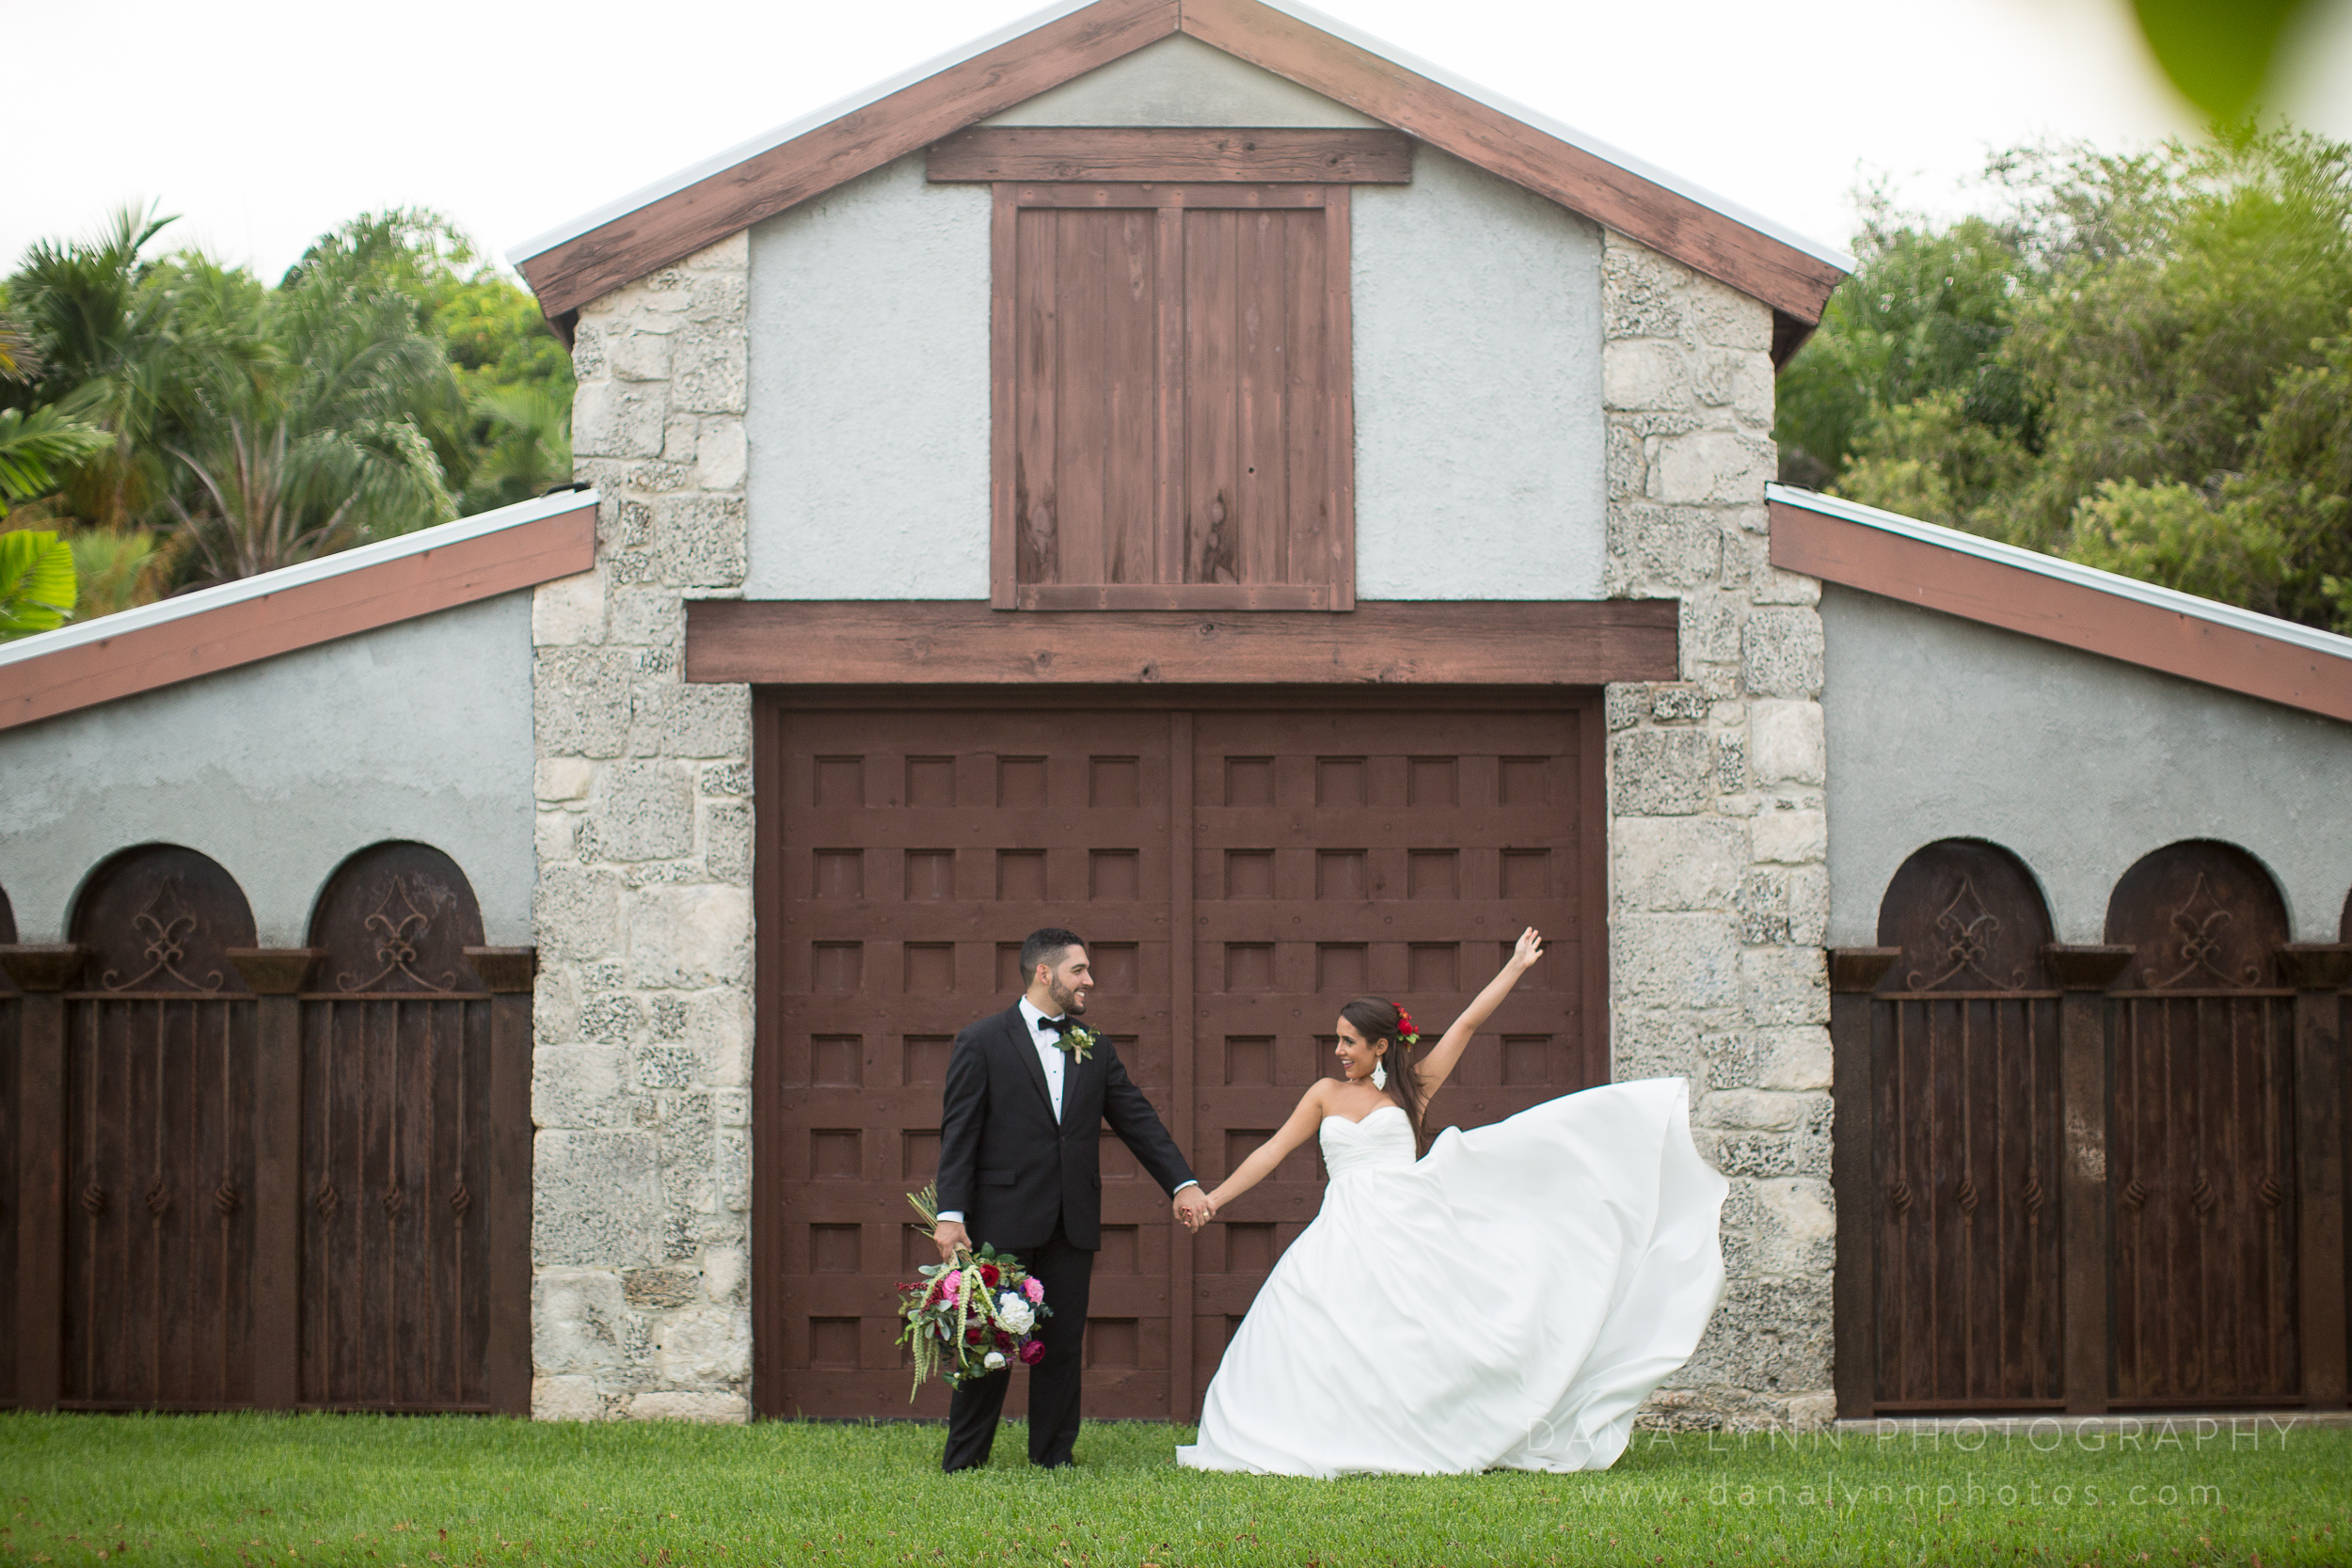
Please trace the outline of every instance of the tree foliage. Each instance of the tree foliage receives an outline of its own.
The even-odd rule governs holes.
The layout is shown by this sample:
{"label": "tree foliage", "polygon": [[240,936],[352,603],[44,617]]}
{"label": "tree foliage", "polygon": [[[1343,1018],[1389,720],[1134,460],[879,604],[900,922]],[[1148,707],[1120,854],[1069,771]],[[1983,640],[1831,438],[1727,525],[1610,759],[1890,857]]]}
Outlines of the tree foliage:
{"label": "tree foliage", "polygon": [[64,531],[84,569],[87,607],[101,613],[182,588],[240,577],[534,495],[569,478],[570,362],[528,293],[489,264],[445,217],[412,208],[364,214],[322,236],[276,285],[195,251],[160,252],[170,217],[127,206],[87,239],[36,243],[0,288],[0,489],[18,520]]}
{"label": "tree foliage", "polygon": [[2352,148],[2295,132],[2243,130],[2121,156],[2076,149],[2029,149],[1994,160],[2001,214],[1939,226],[1901,214],[1874,194],[1857,242],[1858,266],[1779,385],[1785,479],[2313,625],[2352,629]]}
{"label": "tree foliage", "polygon": [[0,533],[0,641],[56,627],[64,623],[76,604],[76,576],[71,546],[55,533],[42,531],[18,530]]}

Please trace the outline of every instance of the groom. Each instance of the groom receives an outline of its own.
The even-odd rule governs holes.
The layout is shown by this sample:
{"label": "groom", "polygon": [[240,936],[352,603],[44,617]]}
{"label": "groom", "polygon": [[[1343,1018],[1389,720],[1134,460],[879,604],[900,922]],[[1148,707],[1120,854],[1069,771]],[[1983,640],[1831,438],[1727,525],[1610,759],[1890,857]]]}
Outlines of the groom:
{"label": "groom", "polygon": [[[1030,1372],[1029,1455],[1033,1465],[1069,1465],[1080,1423],[1081,1354],[1090,1278],[1101,1225],[1100,1129],[1105,1120],[1171,1198],[1176,1218],[1196,1230],[1208,1214],[1205,1195],[1143,1093],[1133,1083],[1110,1044],[1080,1024],[1092,981],[1083,942],[1069,930],[1048,927],[1028,936],[1019,956],[1027,990],[1014,1007],[968,1025],[956,1038],[947,1071],[942,1122],[936,1241],[944,1262],[959,1248],[985,1243],[1019,1258],[1044,1287],[1043,1357]],[[944,1467],[948,1473],[987,1465],[1010,1375],[1010,1367],[964,1383],[952,1397]]]}

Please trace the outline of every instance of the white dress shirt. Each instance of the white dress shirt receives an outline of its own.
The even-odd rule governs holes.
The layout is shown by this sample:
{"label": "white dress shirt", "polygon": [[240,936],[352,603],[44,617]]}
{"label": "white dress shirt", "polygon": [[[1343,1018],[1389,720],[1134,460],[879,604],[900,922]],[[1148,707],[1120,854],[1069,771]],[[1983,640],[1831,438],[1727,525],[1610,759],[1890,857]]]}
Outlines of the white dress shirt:
{"label": "white dress shirt", "polygon": [[[1061,1037],[1059,1031],[1040,1027],[1047,1018],[1025,994],[1017,1006],[1027,1028],[1044,1073],[1053,1112],[1057,1122],[1062,1118],[1065,1077],[1071,1058],[1060,1043]],[[936,1217],[942,1223],[963,1223],[963,1211],[941,1211]],[[1181,1192],[1184,1187],[1200,1185],[1197,1181],[1187,1180],[1175,1190]]]}

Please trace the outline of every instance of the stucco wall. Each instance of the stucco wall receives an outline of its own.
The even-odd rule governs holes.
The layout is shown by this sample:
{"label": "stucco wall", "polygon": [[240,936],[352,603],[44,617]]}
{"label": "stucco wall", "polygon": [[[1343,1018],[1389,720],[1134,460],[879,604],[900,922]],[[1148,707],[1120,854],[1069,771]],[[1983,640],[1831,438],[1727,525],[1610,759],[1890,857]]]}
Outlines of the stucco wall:
{"label": "stucco wall", "polygon": [[89,871],[114,850],[150,841],[183,845],[219,861],[245,891],[263,946],[302,946],[313,903],[334,867],[356,849],[388,839],[419,839],[452,855],[475,888],[489,943],[523,945],[532,942],[531,594],[518,592],[0,733],[0,874],[24,942],[64,941],[74,893]]}
{"label": "stucco wall", "polygon": [[1881,900],[1895,871],[1922,844],[1943,837],[1979,837],[2010,848],[2039,877],[2059,942],[2100,942],[2108,897],[2120,877],[2141,856],[2182,838],[2217,838],[2238,845],[2265,863],[2284,894],[2296,941],[2335,942],[2352,872],[2352,726],[1857,591],[1825,588],[1820,610],[1829,635],[1825,706],[1829,752],[1830,940],[1836,945],[1873,945]]}
{"label": "stucco wall", "polygon": [[[1586,599],[1604,596],[1606,533],[1600,350],[1601,238],[1598,228],[1515,185],[1426,147],[1417,147],[1411,184],[1357,188],[1351,226],[1359,594],[1367,598]],[[755,227],[750,240],[747,596],[757,598],[984,598],[988,596],[990,199],[983,185],[928,185],[916,153]],[[1371,125],[1363,116],[1180,36],[1037,98],[992,123]]]}
{"label": "stucco wall", "polygon": [[1416,147],[1411,185],[1357,187],[1351,210],[1358,594],[1368,599],[1591,599],[1603,597],[1606,536],[1601,398],[1601,230],[1553,203],[1434,149]]}

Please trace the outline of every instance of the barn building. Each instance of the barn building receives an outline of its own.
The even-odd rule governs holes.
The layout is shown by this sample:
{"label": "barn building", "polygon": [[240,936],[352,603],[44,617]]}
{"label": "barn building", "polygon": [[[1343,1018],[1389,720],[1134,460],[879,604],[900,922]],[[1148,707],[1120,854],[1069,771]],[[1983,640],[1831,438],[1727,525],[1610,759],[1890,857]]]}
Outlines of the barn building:
{"label": "barn building", "polygon": [[[0,648],[0,1402],[40,1409],[298,1407],[525,1411],[548,1418],[941,1414],[936,1387],[909,1406],[889,1289],[926,1252],[901,1195],[930,1178],[948,1041],[1009,996],[1020,937],[1050,922],[1089,936],[1104,1023],[1205,1178],[1220,1176],[1322,1071],[1338,1003],[1368,989],[1448,1018],[1531,923],[1554,943],[1438,1104],[1464,1126],[1609,1078],[1686,1074],[1701,1147],[1728,1178],[1729,1299],[1657,1405],[1672,1420],[1744,1423],[1912,1412],[2343,1408],[2346,1395],[2345,997],[2352,964],[2352,642],[1772,483],[1773,372],[1818,321],[1844,258],[1320,17],[1255,0],[1104,0],[1058,8],[542,237],[516,259],[576,354],[579,490]],[[1196,1239],[1114,1142],[1088,1342],[1089,1414],[1188,1419],[1258,1282],[1320,1201],[1311,1150]]]}

